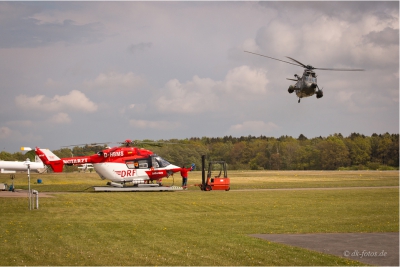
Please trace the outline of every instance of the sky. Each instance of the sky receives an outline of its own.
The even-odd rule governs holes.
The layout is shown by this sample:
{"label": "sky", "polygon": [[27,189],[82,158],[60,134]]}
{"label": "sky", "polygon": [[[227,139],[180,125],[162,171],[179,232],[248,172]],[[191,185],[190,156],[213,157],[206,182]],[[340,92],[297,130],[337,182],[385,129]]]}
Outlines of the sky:
{"label": "sky", "polygon": [[[59,149],[63,146],[99,142],[121,142],[126,139],[139,140],[182,139],[194,137],[257,136],[279,137],[286,134],[295,138],[302,134],[309,138],[340,133],[345,137],[355,132],[366,135],[389,133],[399,133],[399,2],[364,1],[352,2],[258,2],[252,1],[236,2],[107,2],[6,2],[0,2],[0,151],[16,152],[23,146]],[[305,64],[320,68],[362,68],[366,71],[348,72],[317,70],[318,85],[324,92],[323,98],[309,97],[297,102],[298,98],[286,90],[293,82],[287,79],[303,73],[304,68],[243,52],[246,50],[284,60],[289,56]]]}

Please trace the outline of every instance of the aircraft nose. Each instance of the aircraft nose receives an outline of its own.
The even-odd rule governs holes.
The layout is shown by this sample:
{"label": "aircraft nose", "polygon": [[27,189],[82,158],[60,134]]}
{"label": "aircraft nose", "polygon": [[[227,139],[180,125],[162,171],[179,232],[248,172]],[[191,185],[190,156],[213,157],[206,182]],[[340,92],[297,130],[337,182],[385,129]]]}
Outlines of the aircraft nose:
{"label": "aircraft nose", "polygon": [[177,172],[181,171],[181,168],[175,165],[172,164],[168,166],[168,169],[174,172],[174,173]]}

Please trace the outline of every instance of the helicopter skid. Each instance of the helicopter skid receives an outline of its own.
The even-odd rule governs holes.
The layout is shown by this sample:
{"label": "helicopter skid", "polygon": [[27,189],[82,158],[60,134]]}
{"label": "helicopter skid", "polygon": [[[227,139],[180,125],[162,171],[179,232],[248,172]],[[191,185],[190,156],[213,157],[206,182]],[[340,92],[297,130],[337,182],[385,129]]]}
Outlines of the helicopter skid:
{"label": "helicopter skid", "polygon": [[145,191],[149,192],[162,191],[179,191],[183,190],[183,188],[179,186],[160,186],[157,184],[139,184],[138,186],[126,187],[115,187],[111,186],[99,187],[93,187],[96,192],[128,192]]}

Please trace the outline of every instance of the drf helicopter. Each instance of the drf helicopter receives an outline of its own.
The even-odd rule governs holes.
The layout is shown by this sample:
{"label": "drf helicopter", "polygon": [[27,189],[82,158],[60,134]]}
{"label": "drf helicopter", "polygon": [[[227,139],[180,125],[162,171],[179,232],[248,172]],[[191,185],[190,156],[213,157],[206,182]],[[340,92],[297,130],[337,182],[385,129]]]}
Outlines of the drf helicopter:
{"label": "drf helicopter", "polygon": [[293,85],[289,85],[288,92],[291,93],[296,92],[297,97],[299,97],[298,102],[299,104],[301,98],[308,97],[316,94],[317,99],[322,98],[323,96],[323,91],[318,87],[317,82],[317,75],[313,70],[317,69],[320,70],[345,71],[364,71],[364,69],[354,69],[332,68],[316,68],[310,65],[306,65],[290,57],[286,57],[294,62],[290,62],[263,55],[247,51],[243,51],[245,52],[265,57],[279,61],[294,65],[303,67],[304,71],[302,77],[301,77],[296,74],[294,74],[295,79],[287,78],[287,80],[291,80],[297,82]]}
{"label": "drf helicopter", "polygon": [[72,165],[93,164],[94,169],[101,178],[110,180],[109,185],[116,187],[125,187],[128,182],[135,185],[157,181],[161,187],[161,178],[168,177],[174,173],[179,172],[181,168],[172,164],[149,150],[130,146],[133,142],[128,139],[124,141],[125,147],[116,147],[105,149],[91,156],[79,156],[61,159],[49,150],[36,147],[35,152],[45,165],[50,165],[54,172],[62,172],[64,165]]}

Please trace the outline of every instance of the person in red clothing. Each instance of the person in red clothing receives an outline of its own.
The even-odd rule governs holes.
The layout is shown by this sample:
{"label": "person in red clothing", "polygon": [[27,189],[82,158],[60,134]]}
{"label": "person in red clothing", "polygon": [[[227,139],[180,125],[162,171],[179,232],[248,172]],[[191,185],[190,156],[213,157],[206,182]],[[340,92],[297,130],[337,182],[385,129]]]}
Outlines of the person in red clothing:
{"label": "person in red clothing", "polygon": [[193,164],[191,168],[185,168],[185,166],[182,166],[181,170],[180,171],[182,178],[182,188],[183,186],[186,190],[187,186],[188,172],[193,170]]}

